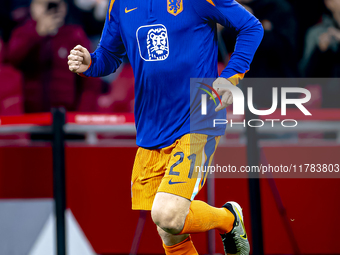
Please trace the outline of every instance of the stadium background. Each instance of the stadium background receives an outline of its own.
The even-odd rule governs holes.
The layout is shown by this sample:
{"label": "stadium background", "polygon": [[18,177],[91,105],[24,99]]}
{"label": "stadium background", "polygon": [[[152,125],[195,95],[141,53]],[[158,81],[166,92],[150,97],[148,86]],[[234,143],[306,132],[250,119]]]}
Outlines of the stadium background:
{"label": "stadium background", "polygon": [[[70,73],[67,68],[67,54],[72,47],[79,43],[94,50],[99,39],[108,5],[108,0],[81,0],[67,1],[67,14],[59,24],[50,25],[56,29],[45,28],[43,32],[37,30],[37,25],[46,22],[46,17],[38,17],[32,20],[30,16],[30,1],[23,0],[0,1],[0,185],[0,254],[6,255],[39,254],[56,254],[53,191],[53,156],[51,142],[53,138],[51,108],[62,107],[67,111],[65,128],[66,138],[65,146],[67,254],[163,254],[161,242],[149,214],[132,211],[130,199],[130,176],[136,150],[133,123],[133,75],[127,59],[117,73],[102,79],[84,79]],[[333,78],[327,84],[316,80],[304,86],[313,94],[306,108],[312,112],[310,119],[298,114],[291,108],[286,118],[296,118],[307,128],[288,133],[277,130],[273,132],[261,132],[258,152],[264,155],[269,164],[339,164],[340,146],[340,84],[338,79],[340,75],[339,48],[340,0],[241,0],[242,4],[259,18],[265,28],[265,35],[247,77],[256,78]],[[340,206],[338,195],[340,190],[340,178],[319,178],[314,175],[301,178],[260,179],[261,216],[264,254],[340,254],[339,233],[340,222],[339,218]],[[232,179],[220,178],[209,182],[197,198],[219,206],[227,200],[237,200],[244,209],[246,226],[251,242],[253,237],[250,202],[249,180],[245,178]],[[216,153],[215,163],[224,162],[227,154],[229,164],[239,167],[248,164],[245,129],[230,129]],[[235,31],[219,27],[219,69],[223,68],[227,63],[235,42]],[[193,235],[194,242],[200,254],[222,253],[222,246],[218,237],[212,243],[211,233]],[[271,87],[260,84],[255,90],[254,98],[256,106],[266,108],[271,106]],[[34,0],[53,10],[56,0]]]}

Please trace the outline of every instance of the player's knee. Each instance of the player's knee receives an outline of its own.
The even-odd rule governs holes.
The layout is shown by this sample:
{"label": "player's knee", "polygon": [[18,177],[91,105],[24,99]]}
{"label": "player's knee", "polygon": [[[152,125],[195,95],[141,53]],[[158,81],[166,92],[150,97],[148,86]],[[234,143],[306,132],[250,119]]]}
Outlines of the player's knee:
{"label": "player's knee", "polygon": [[168,233],[173,234],[178,234],[183,228],[185,219],[180,212],[176,212],[176,208],[172,208],[171,206],[164,206],[158,205],[154,206],[153,207],[151,213],[152,218],[155,224],[162,229]]}

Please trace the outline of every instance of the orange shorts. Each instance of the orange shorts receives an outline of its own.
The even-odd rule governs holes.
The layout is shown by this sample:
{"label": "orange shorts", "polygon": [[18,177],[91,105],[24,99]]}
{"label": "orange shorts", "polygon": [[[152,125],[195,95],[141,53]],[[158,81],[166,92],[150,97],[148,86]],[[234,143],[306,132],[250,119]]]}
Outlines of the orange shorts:
{"label": "orange shorts", "polygon": [[188,199],[192,201],[205,183],[208,173],[203,171],[204,167],[208,168],[211,163],[220,138],[219,136],[210,136],[202,134],[187,134],[178,139],[171,145],[161,149],[149,150],[140,147],[137,152],[133,168],[131,184],[132,194],[132,210],[151,210],[154,198],[157,192],[164,192],[174,194]]}

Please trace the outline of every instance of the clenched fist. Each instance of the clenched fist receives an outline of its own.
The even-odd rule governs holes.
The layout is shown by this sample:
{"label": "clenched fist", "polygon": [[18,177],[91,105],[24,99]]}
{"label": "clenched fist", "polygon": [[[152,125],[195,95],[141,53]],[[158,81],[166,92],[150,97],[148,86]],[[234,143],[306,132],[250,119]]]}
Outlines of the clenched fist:
{"label": "clenched fist", "polygon": [[73,48],[70,52],[70,56],[69,54],[68,59],[69,70],[75,73],[82,73],[86,71],[89,67],[91,62],[91,58],[90,54],[87,49],[81,46],[82,45],[77,45],[77,46]]}

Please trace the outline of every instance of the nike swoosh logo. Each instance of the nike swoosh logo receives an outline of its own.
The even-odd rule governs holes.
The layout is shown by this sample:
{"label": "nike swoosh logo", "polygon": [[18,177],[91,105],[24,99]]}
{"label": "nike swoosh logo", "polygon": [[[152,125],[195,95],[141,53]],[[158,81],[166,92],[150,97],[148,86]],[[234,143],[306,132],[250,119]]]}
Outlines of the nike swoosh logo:
{"label": "nike swoosh logo", "polygon": [[242,227],[243,229],[243,233],[245,234],[241,235],[240,236],[240,237],[246,240],[247,240],[247,236],[245,228],[243,221],[241,217],[241,215],[236,207],[233,209],[235,209],[238,215],[241,222]]}
{"label": "nike swoosh logo", "polygon": [[171,178],[169,181],[170,186],[171,185],[174,184],[187,183],[185,182],[173,182]]}
{"label": "nike swoosh logo", "polygon": [[132,11],[137,9],[138,7],[128,10],[126,6],[125,11],[125,13],[128,13]]}

